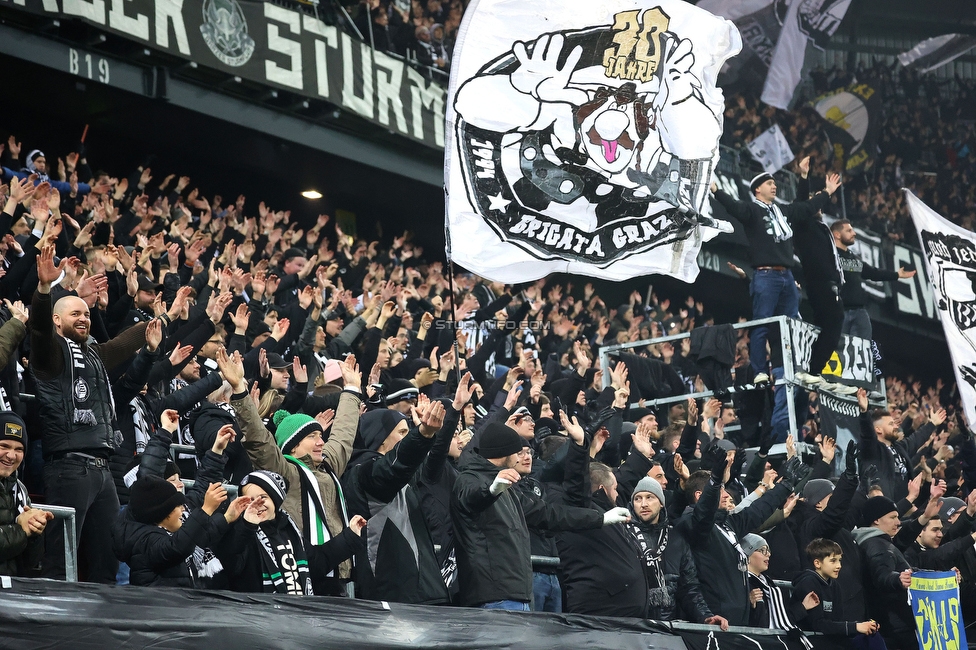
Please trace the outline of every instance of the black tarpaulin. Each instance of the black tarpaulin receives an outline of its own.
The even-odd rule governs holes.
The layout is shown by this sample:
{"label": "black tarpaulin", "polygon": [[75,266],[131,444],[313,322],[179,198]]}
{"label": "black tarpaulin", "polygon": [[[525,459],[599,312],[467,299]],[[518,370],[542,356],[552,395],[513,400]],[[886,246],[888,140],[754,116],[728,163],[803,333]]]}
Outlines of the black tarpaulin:
{"label": "black tarpaulin", "polygon": [[234,649],[357,648],[508,648],[522,650],[570,648],[709,650],[802,650],[799,644],[785,637],[673,632],[666,625],[643,620],[409,605],[322,597],[307,598],[182,589],[123,587],[14,578],[9,588],[0,589],[0,645],[25,650],[41,649],[176,648]]}

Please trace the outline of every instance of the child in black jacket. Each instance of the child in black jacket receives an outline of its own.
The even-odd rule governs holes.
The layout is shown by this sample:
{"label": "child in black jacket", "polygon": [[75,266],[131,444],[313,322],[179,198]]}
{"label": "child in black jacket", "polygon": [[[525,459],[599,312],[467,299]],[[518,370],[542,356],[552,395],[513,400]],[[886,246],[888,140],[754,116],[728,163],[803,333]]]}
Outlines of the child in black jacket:
{"label": "child in black jacket", "polygon": [[839,584],[836,580],[841,568],[842,550],[838,544],[830,539],[819,538],[813,540],[805,549],[814,566],[814,570],[805,570],[795,577],[793,581],[794,601],[811,592],[815,593],[819,599],[819,604],[807,611],[805,617],[799,622],[804,630],[819,632],[829,636],[853,637],[858,634],[874,634],[879,630],[879,624],[873,620],[858,622],[846,620],[843,608],[844,599]]}

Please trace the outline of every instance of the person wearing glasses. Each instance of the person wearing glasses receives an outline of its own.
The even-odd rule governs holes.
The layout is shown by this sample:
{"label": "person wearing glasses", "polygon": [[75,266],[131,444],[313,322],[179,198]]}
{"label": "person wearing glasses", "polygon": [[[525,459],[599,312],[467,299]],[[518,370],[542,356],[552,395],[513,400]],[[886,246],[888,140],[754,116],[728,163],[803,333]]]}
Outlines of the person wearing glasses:
{"label": "person wearing glasses", "polygon": [[799,621],[806,617],[806,612],[814,608],[821,602],[815,591],[810,592],[800,601],[795,601],[791,604],[780,588],[763,575],[769,566],[770,548],[765,539],[759,535],[749,533],[738,542],[743,554],[748,558],[749,599],[751,607],[749,621],[749,626],[792,631],[797,628],[795,621]]}

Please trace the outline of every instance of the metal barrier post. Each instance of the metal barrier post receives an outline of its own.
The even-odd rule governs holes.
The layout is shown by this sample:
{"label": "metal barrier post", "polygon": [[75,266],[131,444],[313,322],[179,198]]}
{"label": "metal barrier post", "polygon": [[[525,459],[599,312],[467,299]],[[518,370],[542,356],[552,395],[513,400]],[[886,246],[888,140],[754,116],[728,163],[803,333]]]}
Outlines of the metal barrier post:
{"label": "metal barrier post", "polygon": [[31,508],[52,512],[56,519],[64,520],[64,532],[65,576],[67,582],[78,582],[76,512],[74,508],[33,503]]}

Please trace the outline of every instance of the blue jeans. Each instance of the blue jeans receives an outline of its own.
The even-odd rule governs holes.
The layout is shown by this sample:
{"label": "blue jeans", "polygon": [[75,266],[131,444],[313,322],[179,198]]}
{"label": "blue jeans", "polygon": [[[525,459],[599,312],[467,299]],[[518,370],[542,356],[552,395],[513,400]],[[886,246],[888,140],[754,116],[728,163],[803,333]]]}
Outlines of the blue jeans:
{"label": "blue jeans", "polygon": [[530,607],[528,603],[519,601],[509,600],[502,600],[485,603],[480,607],[484,609],[490,609],[516,611],[530,611]]}
{"label": "blue jeans", "polygon": [[870,317],[866,309],[862,308],[858,308],[845,311],[842,329],[843,334],[859,337],[871,341],[873,332]]}
{"label": "blue jeans", "polygon": [[562,612],[561,603],[561,589],[556,575],[536,572],[533,575],[533,588],[534,602],[533,611],[553,612],[557,613]]}
{"label": "blue jeans", "polygon": [[[782,271],[768,270],[756,270],[749,286],[753,301],[752,319],[760,319],[778,315],[783,315],[795,318],[799,318],[799,293],[791,270]],[[767,326],[753,328],[750,335],[750,363],[755,373],[766,372],[767,361],[766,342],[768,330]]]}
{"label": "blue jeans", "polygon": [[[786,384],[774,387],[774,403],[770,423],[772,436],[775,443],[784,443],[790,431],[787,399],[792,397],[792,389]],[[772,376],[774,380],[778,380],[782,378],[784,374],[784,369],[780,367],[772,368]]]}
{"label": "blue jeans", "polygon": [[[120,561],[118,571],[116,577],[116,584],[120,586],[126,586],[130,584],[129,580],[130,574],[130,567],[125,563]],[[120,514],[126,510],[127,506],[125,505],[120,507]]]}

